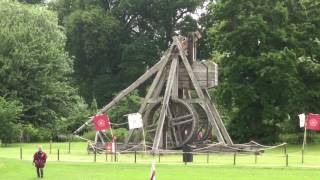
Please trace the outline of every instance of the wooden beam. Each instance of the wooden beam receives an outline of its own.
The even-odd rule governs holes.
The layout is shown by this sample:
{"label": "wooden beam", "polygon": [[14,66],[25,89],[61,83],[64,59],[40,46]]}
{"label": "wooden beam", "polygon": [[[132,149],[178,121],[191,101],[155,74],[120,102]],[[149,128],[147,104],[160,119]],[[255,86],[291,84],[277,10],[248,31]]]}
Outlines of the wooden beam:
{"label": "wooden beam", "polygon": [[165,67],[169,61],[171,54],[171,52],[174,46],[174,44],[172,44],[169,50],[163,57],[161,61],[163,61],[159,69],[158,70],[157,74],[152,83],[149,89],[147,94],[144,99],[140,107],[139,112],[140,113],[142,113],[147,104],[147,103],[149,99],[154,93],[155,88],[158,86],[159,86],[159,82],[165,73],[164,68],[165,70]]}
{"label": "wooden beam", "polygon": [[225,139],[227,144],[232,145],[233,145],[233,142],[226,128],[225,127],[223,122],[216,107],[215,107],[214,103],[209,94],[207,90],[204,90],[204,94],[209,101],[206,102],[211,110],[216,121],[218,126],[220,129],[224,138]]}
{"label": "wooden beam", "polygon": [[[169,50],[165,52],[165,55],[161,58],[162,59],[158,62],[141,76],[134,82],[128,87],[122,91],[109,103],[100,110],[97,114],[100,114],[105,112],[118,102],[124,97],[130,93],[147,80],[161,68],[162,68],[162,65],[167,63],[168,59],[168,57],[167,56],[171,54],[173,47],[174,49],[175,44],[173,43],[169,49]],[[87,121],[75,131],[74,130],[74,134],[76,134],[78,133],[88,125],[92,120],[91,118]]]}
{"label": "wooden beam", "polygon": [[[205,99],[205,97],[197,80],[194,74],[191,66],[189,63],[187,58],[183,52],[183,50],[180,43],[176,37],[174,40],[176,42],[179,53],[183,63],[188,73],[192,83],[195,89],[197,94],[200,99]],[[217,138],[219,142],[225,143],[225,141],[216,122],[212,112],[211,111],[206,102],[205,104],[205,110],[208,116],[209,116],[208,119],[214,129],[215,129]]]}
{"label": "wooden beam", "polygon": [[179,78],[179,66],[180,62],[179,64],[179,59],[176,60],[178,60],[176,73],[173,84],[172,95],[173,98],[178,98],[178,93],[179,93],[178,89],[179,91],[179,85],[178,87],[179,83],[179,80],[178,82]]}
{"label": "wooden beam", "polygon": [[183,50],[180,43],[177,38],[174,38],[175,43],[176,41],[177,47],[179,51],[180,56],[185,67],[191,80],[198,95],[201,99],[204,99],[204,96],[202,92],[198,82],[193,72],[191,65],[189,63],[187,58],[183,52]]}
{"label": "wooden beam", "polygon": [[172,90],[174,79],[176,74],[178,59],[177,61],[177,57],[173,57],[172,62],[170,68],[169,74],[167,82],[164,96],[160,112],[160,117],[159,117],[157,129],[154,140],[152,150],[155,151],[159,149],[159,145],[161,140],[161,137],[163,129],[165,119],[167,112],[168,105],[170,98],[170,97]]}

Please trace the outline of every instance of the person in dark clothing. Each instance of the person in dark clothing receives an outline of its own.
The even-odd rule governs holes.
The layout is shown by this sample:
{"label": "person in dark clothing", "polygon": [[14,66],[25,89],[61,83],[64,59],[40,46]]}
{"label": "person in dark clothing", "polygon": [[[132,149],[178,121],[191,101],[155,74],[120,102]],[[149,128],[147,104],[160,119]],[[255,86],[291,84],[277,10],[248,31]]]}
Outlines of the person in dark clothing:
{"label": "person in dark clothing", "polygon": [[33,159],[33,165],[36,167],[37,175],[38,178],[43,178],[43,169],[45,165],[47,157],[46,153],[42,151],[42,147],[40,146],[39,145],[38,151],[34,154]]}

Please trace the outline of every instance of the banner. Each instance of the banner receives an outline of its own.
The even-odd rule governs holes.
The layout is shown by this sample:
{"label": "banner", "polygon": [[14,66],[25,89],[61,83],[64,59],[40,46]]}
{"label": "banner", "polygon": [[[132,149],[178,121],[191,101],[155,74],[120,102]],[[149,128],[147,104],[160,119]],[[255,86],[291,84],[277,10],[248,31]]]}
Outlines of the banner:
{"label": "banner", "polygon": [[299,116],[299,124],[301,128],[305,126],[305,121],[306,117],[304,113],[302,114],[297,115]]}
{"label": "banner", "polygon": [[320,131],[320,116],[319,114],[315,114],[309,113],[307,117],[306,128],[306,129],[316,131]]}
{"label": "banner", "polygon": [[133,113],[128,115],[128,119],[129,129],[132,129],[139,128],[143,127],[143,123],[141,114],[139,113]]}
{"label": "banner", "polygon": [[101,115],[97,115],[93,117],[93,120],[92,120],[95,125],[96,132],[97,131],[101,131],[106,129],[110,129],[110,123],[109,118],[108,116],[104,114],[99,114]]}

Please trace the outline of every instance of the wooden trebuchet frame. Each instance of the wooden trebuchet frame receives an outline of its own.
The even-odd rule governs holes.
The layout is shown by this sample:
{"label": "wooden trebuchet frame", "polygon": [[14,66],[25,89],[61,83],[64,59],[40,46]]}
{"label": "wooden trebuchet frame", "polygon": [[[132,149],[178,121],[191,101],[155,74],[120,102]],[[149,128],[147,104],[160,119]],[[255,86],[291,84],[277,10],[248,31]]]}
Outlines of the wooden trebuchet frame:
{"label": "wooden trebuchet frame", "polygon": [[[208,128],[206,133],[210,134],[211,128],[219,143],[233,145],[232,139],[230,137],[218,112],[209,95],[208,89],[217,85],[217,65],[211,62],[206,61],[205,63],[196,60],[196,43],[200,35],[197,33],[192,33],[188,38],[182,37],[173,37],[173,41],[169,48],[163,55],[159,62],[148,70],[127,88],[122,91],[109,103],[100,110],[97,114],[105,113],[123,98],[149,79],[154,76],[153,81],[144,99],[141,104],[139,111],[143,116],[143,123],[148,137],[148,141],[152,143],[152,150],[157,151],[161,149],[175,149],[180,148],[186,144],[191,144],[196,142],[199,131],[199,114],[195,107],[201,108],[205,115],[204,121],[208,121],[207,127],[202,126],[202,128]],[[91,118],[73,133],[77,134],[92,122]],[[95,144],[99,140],[104,144],[103,138],[100,131],[96,133]],[[130,129],[125,144],[128,144],[134,131]]]}

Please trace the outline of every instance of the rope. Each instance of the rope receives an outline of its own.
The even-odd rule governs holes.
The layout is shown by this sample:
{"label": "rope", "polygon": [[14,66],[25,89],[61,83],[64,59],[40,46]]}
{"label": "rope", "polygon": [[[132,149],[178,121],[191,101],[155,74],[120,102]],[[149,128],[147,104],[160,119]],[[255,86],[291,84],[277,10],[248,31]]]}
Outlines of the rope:
{"label": "rope", "polygon": [[222,145],[222,143],[215,143],[217,144],[213,144],[206,147],[195,149],[193,150],[196,151],[207,149],[211,147],[218,146],[218,145]]}
{"label": "rope", "polygon": [[282,144],[275,146],[269,146],[269,148],[262,149],[264,150],[268,150],[273,149],[286,145],[288,143],[282,143]]}
{"label": "rope", "polygon": [[117,123],[119,124],[115,123],[109,123],[112,125],[116,126],[120,126],[128,124],[128,122],[124,122],[126,123]]}

